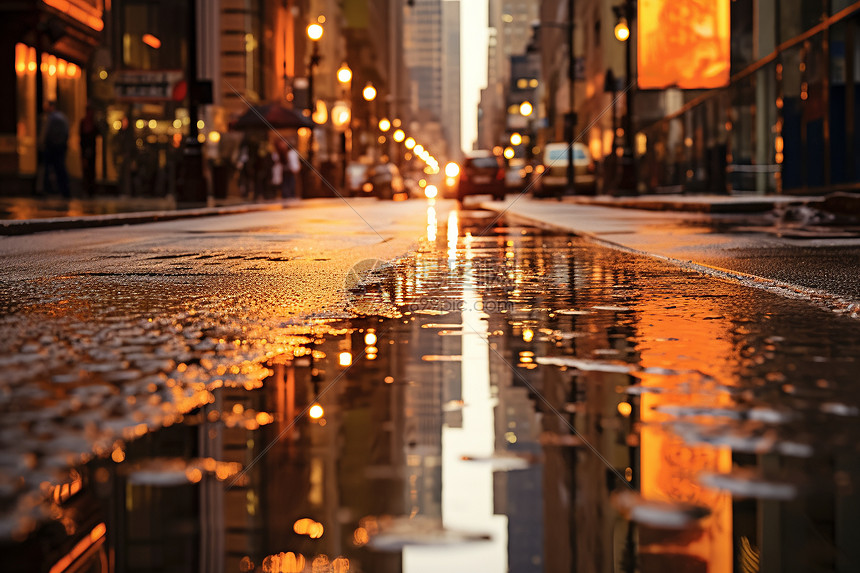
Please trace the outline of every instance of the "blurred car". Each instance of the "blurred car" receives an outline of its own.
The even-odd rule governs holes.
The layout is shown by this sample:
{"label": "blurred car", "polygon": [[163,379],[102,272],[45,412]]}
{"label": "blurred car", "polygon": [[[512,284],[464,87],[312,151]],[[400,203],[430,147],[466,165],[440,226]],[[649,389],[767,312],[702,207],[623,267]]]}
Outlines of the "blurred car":
{"label": "blurred car", "polygon": [[508,163],[505,174],[505,186],[508,192],[520,192],[525,186],[525,160],[521,158],[512,158]]}
{"label": "blurred car", "polygon": [[372,185],[369,184],[369,165],[361,163],[349,163],[346,168],[346,191],[349,196],[369,195],[369,192],[372,191]]}
{"label": "blurred car", "polygon": [[424,198],[424,191],[416,179],[412,176],[404,177],[404,183],[406,192],[409,198]]}
{"label": "blurred car", "polygon": [[437,174],[428,178],[428,182],[432,180],[432,183],[436,185],[441,197],[452,199],[457,199],[457,184],[460,172],[460,168],[458,163],[451,161],[445,165],[443,169]]}
{"label": "blurred car", "polygon": [[372,193],[379,199],[392,199],[398,194],[405,192],[405,187],[404,180],[395,164],[392,163],[376,164],[370,171],[368,177],[372,187]]}
{"label": "blurred car", "polygon": [[462,202],[466,196],[486,194],[491,194],[495,200],[503,200],[506,192],[505,181],[505,167],[501,158],[495,155],[490,150],[476,150],[466,154],[460,169],[456,195],[458,201]]}
{"label": "blurred car", "polygon": [[[569,144],[565,143],[550,143],[545,146],[543,158],[543,171],[536,185],[535,194],[539,196],[554,196],[559,197],[564,194],[568,186]],[[595,166],[586,144],[575,142],[573,149],[575,183],[578,194],[594,194],[596,189]]]}

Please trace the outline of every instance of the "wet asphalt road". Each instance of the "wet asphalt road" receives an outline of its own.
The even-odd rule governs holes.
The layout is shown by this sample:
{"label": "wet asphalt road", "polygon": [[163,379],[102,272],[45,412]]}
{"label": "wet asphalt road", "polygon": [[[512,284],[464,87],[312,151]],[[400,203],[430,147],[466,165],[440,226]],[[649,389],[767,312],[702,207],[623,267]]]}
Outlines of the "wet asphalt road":
{"label": "wet asphalt road", "polygon": [[795,300],[566,236],[494,221],[488,212],[415,202],[367,206],[375,232],[344,207],[319,204],[294,211],[3,239],[1,356],[4,372],[0,466],[4,571],[49,568],[84,544],[94,563],[110,555],[117,571],[521,571],[732,571],[737,563],[759,564],[761,571],[851,570],[858,559],[858,371],[860,322]]}

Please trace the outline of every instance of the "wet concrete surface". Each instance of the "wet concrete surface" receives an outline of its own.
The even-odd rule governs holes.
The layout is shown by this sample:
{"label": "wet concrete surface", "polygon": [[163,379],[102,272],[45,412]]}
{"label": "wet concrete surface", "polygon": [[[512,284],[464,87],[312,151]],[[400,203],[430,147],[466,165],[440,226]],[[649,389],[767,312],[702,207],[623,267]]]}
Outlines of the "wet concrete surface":
{"label": "wet concrete surface", "polygon": [[[342,211],[306,210],[289,232],[275,215],[169,225],[155,234],[149,227],[41,237],[38,243],[4,243],[3,262],[13,270],[2,282],[3,395],[1,424],[2,570],[25,571],[71,563],[69,556],[117,571],[637,571],[850,570],[857,561],[860,397],[856,392],[860,321],[794,300],[562,234],[496,220],[490,212],[411,202],[375,210],[374,226],[386,242]],[[60,237],[67,248],[41,265],[20,259],[28,251],[48,255]],[[409,256],[402,256],[419,223],[425,236]],[[303,279],[305,301],[290,288]]]}
{"label": "wet concrete surface", "polygon": [[809,210],[791,215],[778,212],[756,215],[711,215],[664,211],[658,212],[561,203],[513,196],[503,203],[480,204],[524,223],[536,224],[544,228],[561,229],[640,252],[691,264],[748,274],[765,286],[768,281],[782,283],[802,296],[805,290],[811,291],[808,298],[830,308],[860,308],[860,228],[856,223],[832,225],[816,219],[820,213]]}

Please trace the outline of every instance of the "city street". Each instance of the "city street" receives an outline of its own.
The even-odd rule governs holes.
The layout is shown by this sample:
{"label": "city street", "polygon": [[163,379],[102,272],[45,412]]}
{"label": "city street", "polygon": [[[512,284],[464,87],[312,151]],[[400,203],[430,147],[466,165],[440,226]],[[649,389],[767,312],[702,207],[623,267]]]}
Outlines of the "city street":
{"label": "city street", "polygon": [[[856,301],[856,286],[798,285],[828,293],[827,302],[745,283],[748,277],[709,273],[702,252],[729,261],[738,244],[726,243],[710,219],[577,206],[577,216],[559,211],[559,202],[523,200],[499,218],[500,202],[457,210],[454,201],[313,200],[282,210],[116,227],[30,234],[0,239],[2,276],[0,439],[0,570],[46,570],[78,559],[122,571],[591,571],[732,570],[736,563],[759,563],[762,571],[850,570],[857,561],[860,404],[856,391],[860,321],[834,300]],[[658,248],[658,236],[672,228],[674,251]],[[755,271],[758,259],[742,249],[739,263]],[[788,285],[793,276],[783,271],[762,277]]]}
{"label": "city street", "polygon": [[0,5],[0,343],[0,573],[857,573],[860,554],[860,0],[817,2],[797,0],[18,0]]}

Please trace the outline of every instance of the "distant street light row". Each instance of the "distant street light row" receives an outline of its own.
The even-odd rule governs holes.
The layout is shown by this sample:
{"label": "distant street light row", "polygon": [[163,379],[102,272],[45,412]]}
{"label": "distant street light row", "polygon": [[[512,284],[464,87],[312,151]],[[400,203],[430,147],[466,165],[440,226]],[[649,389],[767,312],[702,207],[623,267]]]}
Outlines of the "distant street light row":
{"label": "distant street light row", "polygon": [[[413,137],[407,137],[404,130],[400,128],[400,120],[396,119],[392,121],[386,118],[381,118],[378,123],[379,130],[383,133],[388,133],[392,128],[396,129],[391,136],[396,143],[403,143],[405,147],[426,164],[425,172],[429,174],[435,174],[439,172],[439,162],[424,146],[417,143]],[[307,37],[313,41],[313,51],[310,68],[309,97],[311,110],[316,110],[313,91],[313,70],[319,62],[318,45],[319,40],[323,37],[324,29],[322,25],[325,21],[324,17],[320,16],[317,21],[310,24],[307,28]],[[347,62],[343,62],[336,73],[337,78],[343,87],[345,95],[349,92],[348,87],[353,78],[353,73]],[[343,103],[333,115],[333,119],[342,129],[347,127],[351,119],[347,104]],[[377,98],[378,90],[369,80],[362,91],[362,96],[365,101],[372,102]],[[528,116],[531,112],[531,108],[522,113]],[[381,137],[379,141],[383,142],[385,137]]]}
{"label": "distant street light row", "polygon": [[425,173],[431,174],[435,174],[439,172],[439,164],[437,159],[422,145],[417,143],[413,137],[407,137],[405,131],[399,127],[401,123],[398,118],[392,121],[386,118],[381,118],[378,124],[379,130],[384,133],[388,133],[393,128],[396,130],[391,134],[391,138],[397,143],[402,143],[406,149],[410,151],[424,162],[426,166]]}

